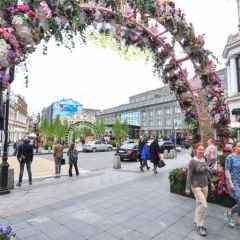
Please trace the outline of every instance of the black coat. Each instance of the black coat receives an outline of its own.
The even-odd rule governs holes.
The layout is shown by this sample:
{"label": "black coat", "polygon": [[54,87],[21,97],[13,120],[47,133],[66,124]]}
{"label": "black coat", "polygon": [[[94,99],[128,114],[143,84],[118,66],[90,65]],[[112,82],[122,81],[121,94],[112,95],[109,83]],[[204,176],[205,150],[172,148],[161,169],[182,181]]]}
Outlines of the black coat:
{"label": "black coat", "polygon": [[18,146],[18,148],[17,159],[25,162],[28,162],[33,160],[33,155],[34,151],[33,146],[29,143],[26,142]]}
{"label": "black coat", "polygon": [[160,161],[160,147],[157,140],[154,140],[150,145],[150,158],[153,163],[156,164]]}

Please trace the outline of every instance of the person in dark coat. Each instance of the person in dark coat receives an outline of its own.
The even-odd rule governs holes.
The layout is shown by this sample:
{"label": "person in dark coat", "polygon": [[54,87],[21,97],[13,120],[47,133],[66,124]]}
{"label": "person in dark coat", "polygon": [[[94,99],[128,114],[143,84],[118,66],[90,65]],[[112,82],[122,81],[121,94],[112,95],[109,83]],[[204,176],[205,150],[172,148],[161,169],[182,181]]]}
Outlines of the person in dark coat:
{"label": "person in dark coat", "polygon": [[34,153],[33,147],[28,139],[25,139],[22,144],[21,143],[18,147],[17,158],[20,164],[20,169],[19,180],[17,184],[19,187],[22,185],[22,180],[24,171],[24,167],[26,163],[28,175],[29,180],[29,184],[32,185],[32,175],[31,166],[33,159],[33,151]]}
{"label": "person in dark coat", "polygon": [[160,147],[158,143],[158,139],[156,136],[154,140],[150,145],[150,156],[151,162],[152,162],[154,166],[153,170],[156,175],[157,173],[157,169],[160,159]]}
{"label": "person in dark coat", "polygon": [[69,177],[72,177],[72,167],[74,166],[76,172],[76,176],[79,176],[78,161],[78,152],[75,147],[75,144],[71,144],[69,149],[67,153],[67,154],[69,158]]}

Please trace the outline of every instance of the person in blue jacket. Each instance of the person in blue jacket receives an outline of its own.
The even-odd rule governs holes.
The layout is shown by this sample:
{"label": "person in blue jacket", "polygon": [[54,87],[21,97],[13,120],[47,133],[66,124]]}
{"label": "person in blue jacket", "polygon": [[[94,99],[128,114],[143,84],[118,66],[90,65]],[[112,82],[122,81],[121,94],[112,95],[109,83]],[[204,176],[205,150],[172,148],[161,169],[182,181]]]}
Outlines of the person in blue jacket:
{"label": "person in blue jacket", "polygon": [[149,146],[148,148],[147,143],[145,139],[144,142],[142,150],[140,154],[141,154],[142,163],[140,167],[140,169],[143,173],[144,171],[144,167],[148,168],[146,169],[149,170],[150,170],[150,167],[148,165],[148,160],[150,156]]}

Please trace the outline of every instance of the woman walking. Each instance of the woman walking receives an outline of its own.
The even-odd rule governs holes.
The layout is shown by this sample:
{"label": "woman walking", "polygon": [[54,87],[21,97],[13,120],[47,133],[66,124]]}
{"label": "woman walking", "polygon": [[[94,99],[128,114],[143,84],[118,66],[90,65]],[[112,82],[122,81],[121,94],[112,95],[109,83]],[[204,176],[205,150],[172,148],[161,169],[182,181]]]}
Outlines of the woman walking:
{"label": "woman walking", "polygon": [[76,172],[76,176],[80,175],[79,174],[78,165],[78,152],[75,147],[75,144],[71,144],[69,149],[67,153],[67,154],[69,158],[69,177],[72,177],[72,167],[74,166]]}
{"label": "woman walking", "polygon": [[[226,158],[225,167],[225,172],[229,194],[235,199],[236,203],[236,204],[231,210],[227,212],[228,222],[229,226],[233,228],[236,224],[240,226],[240,142],[238,143],[237,143],[235,148],[233,154],[231,154]],[[237,217],[236,221],[234,221],[233,217],[236,213]]]}
{"label": "woman walking", "polygon": [[207,230],[205,226],[205,221],[207,210],[207,205],[208,187],[209,181],[210,175],[209,177],[208,167],[204,157],[204,152],[205,150],[203,145],[199,145],[197,148],[196,152],[196,156],[190,161],[188,169],[188,173],[186,187],[186,194],[190,194],[190,189],[193,193],[196,200],[196,206],[195,213],[194,224],[198,233],[202,236],[206,236],[207,234]]}
{"label": "woman walking", "polygon": [[150,167],[148,166],[148,162],[147,162],[149,158],[150,155],[149,148],[147,145],[147,143],[145,139],[143,142],[143,146],[142,150],[140,154],[141,154],[141,158],[142,160],[140,168],[143,173],[144,171],[144,167],[148,168],[146,169],[149,170],[150,170]]}

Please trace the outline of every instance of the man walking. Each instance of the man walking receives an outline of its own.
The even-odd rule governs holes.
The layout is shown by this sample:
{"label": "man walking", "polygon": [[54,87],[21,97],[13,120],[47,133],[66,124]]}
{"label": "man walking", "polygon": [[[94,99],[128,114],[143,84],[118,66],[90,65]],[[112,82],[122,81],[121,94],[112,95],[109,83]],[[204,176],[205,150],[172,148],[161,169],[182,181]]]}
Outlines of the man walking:
{"label": "man walking", "polygon": [[59,141],[54,147],[53,151],[53,155],[55,162],[55,177],[58,178],[60,177],[61,171],[61,161],[63,158],[63,145],[59,144],[61,143]]}
{"label": "man walking", "polygon": [[17,184],[18,187],[21,187],[22,183],[23,174],[24,172],[24,167],[26,163],[27,168],[29,183],[29,185],[32,185],[32,177],[31,166],[33,159],[33,147],[28,139],[25,139],[22,144],[18,145],[17,158],[20,164],[20,169],[19,180]]}
{"label": "man walking", "polygon": [[160,148],[158,142],[158,137],[155,137],[154,141],[150,144],[150,157],[152,164],[153,162],[154,167],[153,169],[155,175],[156,173],[157,175],[157,167],[159,166],[160,156]]}

